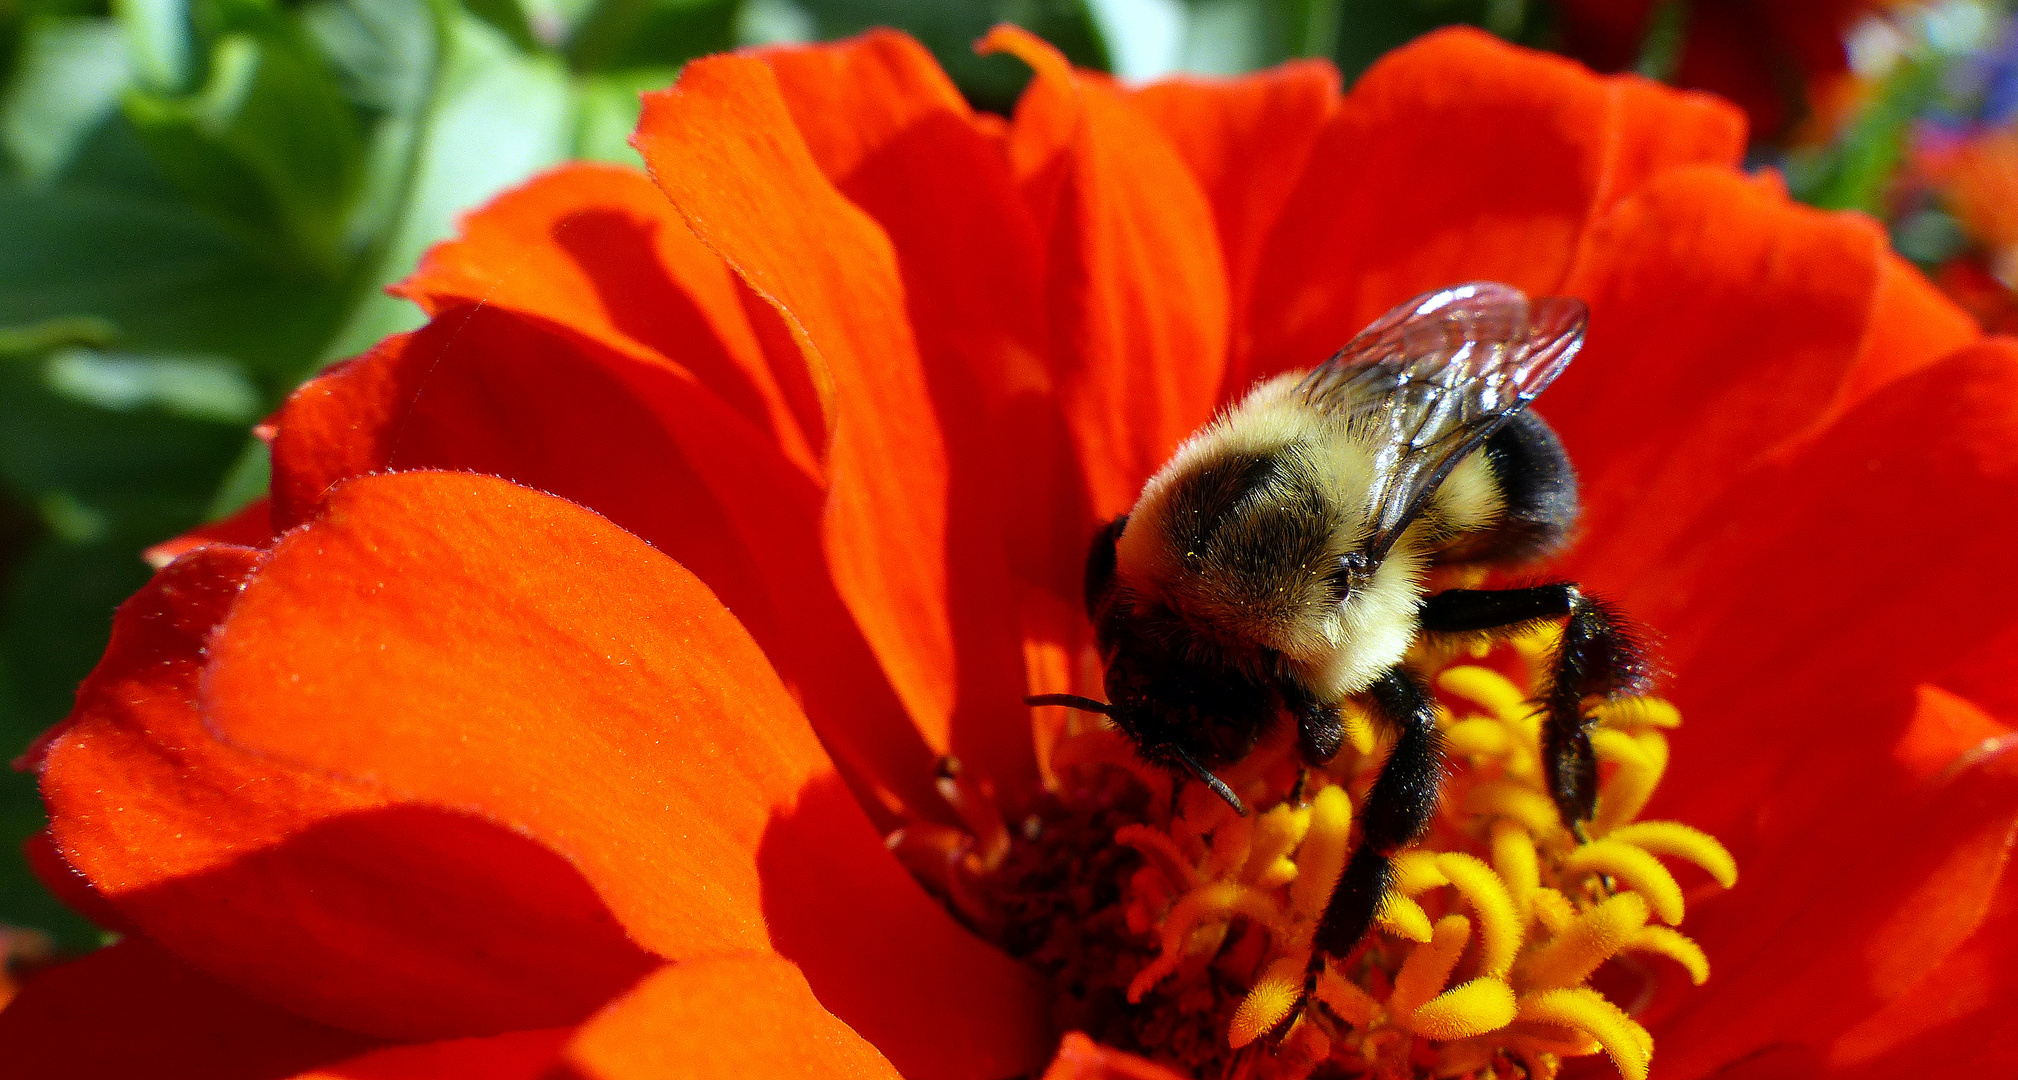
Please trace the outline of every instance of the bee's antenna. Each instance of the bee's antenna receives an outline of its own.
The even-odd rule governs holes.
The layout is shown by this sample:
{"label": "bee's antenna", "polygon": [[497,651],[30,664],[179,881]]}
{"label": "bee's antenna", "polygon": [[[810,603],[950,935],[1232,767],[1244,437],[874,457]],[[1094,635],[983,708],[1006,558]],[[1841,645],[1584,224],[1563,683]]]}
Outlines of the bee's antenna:
{"label": "bee's antenna", "polygon": [[1104,715],[1112,715],[1110,705],[1080,695],[1057,693],[1026,696],[1023,703],[1034,706],[1059,705]]}
{"label": "bee's antenna", "polygon": [[1173,746],[1168,748],[1198,779],[1226,801],[1236,812],[1239,816],[1246,817],[1248,812],[1243,803],[1223,781],[1201,765],[1182,749]]}

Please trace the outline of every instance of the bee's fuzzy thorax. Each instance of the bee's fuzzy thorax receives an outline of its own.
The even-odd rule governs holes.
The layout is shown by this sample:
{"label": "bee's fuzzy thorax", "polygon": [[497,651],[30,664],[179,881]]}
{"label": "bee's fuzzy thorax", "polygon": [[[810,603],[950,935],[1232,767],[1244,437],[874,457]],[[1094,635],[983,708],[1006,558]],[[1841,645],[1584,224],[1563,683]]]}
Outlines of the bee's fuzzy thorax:
{"label": "bee's fuzzy thorax", "polygon": [[1377,466],[1374,435],[1342,425],[1312,406],[1298,388],[1303,373],[1292,372],[1263,382],[1179,447],[1165,467],[1149,480],[1116,545],[1117,574],[1135,603],[1168,608],[1179,620],[1219,639],[1236,655],[1257,647],[1282,655],[1310,690],[1331,701],[1360,691],[1400,660],[1415,637],[1415,615],[1435,541],[1491,526],[1503,506],[1484,455],[1473,455],[1458,466],[1427,505],[1420,519],[1386,555],[1369,581],[1348,595],[1338,572],[1341,559],[1364,543],[1371,531],[1366,500]]}

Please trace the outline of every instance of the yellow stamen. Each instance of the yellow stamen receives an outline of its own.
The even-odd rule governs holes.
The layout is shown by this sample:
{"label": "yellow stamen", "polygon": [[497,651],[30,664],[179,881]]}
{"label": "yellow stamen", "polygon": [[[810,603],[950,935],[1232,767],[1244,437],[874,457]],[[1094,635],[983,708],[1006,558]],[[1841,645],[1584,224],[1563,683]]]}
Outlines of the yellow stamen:
{"label": "yellow stamen", "polygon": [[1617,765],[1623,768],[1650,770],[1653,766],[1653,760],[1632,734],[1614,729],[1600,728],[1591,732],[1592,747],[1600,761]]}
{"label": "yellow stamen", "polygon": [[1302,993],[1303,967],[1294,957],[1283,957],[1273,962],[1238,1007],[1229,1027],[1228,1040],[1232,1049],[1239,1049],[1275,1028],[1297,1005]]}
{"label": "yellow stamen", "polygon": [[1480,974],[1495,978],[1505,977],[1524,938],[1524,927],[1504,883],[1483,861],[1465,853],[1444,853],[1436,857],[1437,866],[1471,906],[1481,927]]}
{"label": "yellow stamen", "polygon": [[1507,755],[1514,747],[1506,725],[1496,720],[1479,718],[1457,722],[1444,732],[1445,752],[1453,756],[1498,758]]}
{"label": "yellow stamen", "polygon": [[1608,839],[1640,847],[1652,854],[1682,858],[1694,863],[1706,871],[1724,888],[1733,888],[1737,879],[1737,869],[1735,861],[1726,848],[1714,837],[1681,823],[1665,821],[1648,821],[1622,826],[1607,834]]}
{"label": "yellow stamen", "polygon": [[1516,1014],[1517,1019],[1567,1027],[1588,1034],[1602,1046],[1626,1080],[1646,1080],[1651,1055],[1649,1034],[1607,999],[1590,988],[1574,987],[1547,991],[1521,999]]}
{"label": "yellow stamen", "polygon": [[1394,990],[1388,1000],[1387,1009],[1400,1023],[1407,1024],[1417,1009],[1441,992],[1470,938],[1471,922],[1463,916],[1451,915],[1438,920],[1434,926],[1430,940],[1411,951],[1395,978]]}
{"label": "yellow stamen", "polygon": [[1667,740],[1659,731],[1642,731],[1632,736],[1642,752],[1643,763],[1622,763],[1601,790],[1595,816],[1590,826],[1592,835],[1604,836],[1638,815],[1650,799],[1664,772],[1668,757]]}
{"label": "yellow stamen", "polygon": [[1447,1041],[1472,1037],[1500,1029],[1511,1023],[1516,1014],[1516,999],[1511,987],[1500,978],[1480,977],[1444,992],[1418,1008],[1407,1020],[1408,1026],[1417,1033],[1431,1039]]}
{"label": "yellow stamen", "polygon": [[1246,872],[1251,879],[1274,872],[1277,863],[1282,861],[1302,842],[1310,826],[1311,810],[1309,806],[1293,807],[1285,803],[1271,808],[1256,817]]}
{"label": "yellow stamen", "polygon": [[1478,705],[1482,711],[1491,716],[1502,717],[1526,711],[1527,695],[1509,679],[1492,669],[1474,665],[1448,667],[1437,676],[1436,684],[1440,689]]}
{"label": "yellow stamen", "polygon": [[1464,812],[1484,817],[1505,816],[1519,822],[1532,835],[1546,839],[1564,831],[1553,802],[1544,793],[1511,780],[1491,780],[1474,786],[1467,794],[1462,808]]}
{"label": "yellow stamen", "polygon": [[1641,848],[1613,840],[1597,840],[1576,849],[1563,862],[1564,873],[1570,879],[1592,874],[1604,874],[1618,878],[1644,897],[1657,917],[1670,926],[1680,924],[1684,914],[1684,903],[1681,889],[1672,876],[1654,857]]}
{"label": "yellow stamen", "polygon": [[1373,1027],[1383,1013],[1381,1005],[1361,987],[1327,969],[1317,980],[1316,997],[1349,1025],[1362,1030]]}
{"label": "yellow stamen", "polygon": [[1623,948],[1645,924],[1649,914],[1646,902],[1636,893],[1621,893],[1586,911],[1544,946],[1531,954],[1522,966],[1521,979],[1524,990],[1548,990],[1580,984],[1601,964]]}
{"label": "yellow stamen", "polygon": [[1672,703],[1659,698],[1644,697],[1600,701],[1589,712],[1599,723],[1608,727],[1637,728],[1641,727],[1678,728],[1681,723],[1679,711]]}
{"label": "yellow stamen", "polygon": [[1310,824],[1303,844],[1298,853],[1299,874],[1290,886],[1290,909],[1292,917],[1301,923],[1314,925],[1321,917],[1347,857],[1347,843],[1352,814],[1350,801],[1343,789],[1330,785],[1318,792],[1311,804]]}
{"label": "yellow stamen", "polygon": [[1346,746],[1363,758],[1370,757],[1376,749],[1377,741],[1371,720],[1361,708],[1354,703],[1348,702],[1340,711]]}
{"label": "yellow stamen", "polygon": [[1532,907],[1534,918],[1544,929],[1549,936],[1558,935],[1564,932],[1576,918],[1576,908],[1561,892],[1551,888],[1540,888],[1533,894]]}
{"label": "yellow stamen", "polygon": [[1162,926],[1160,955],[1138,973],[1128,988],[1128,1000],[1136,1004],[1155,984],[1175,970],[1186,954],[1186,944],[1192,933],[1207,921],[1225,922],[1237,915],[1243,915],[1280,933],[1281,914],[1273,899],[1256,889],[1228,882],[1204,885],[1186,895],[1173,905]]}
{"label": "yellow stamen", "polygon": [[1450,880],[1438,866],[1438,856],[1433,851],[1411,850],[1397,854],[1391,861],[1391,888],[1405,896],[1415,897],[1431,889],[1450,885]]}
{"label": "yellow stamen", "polygon": [[1251,879],[1250,883],[1261,889],[1272,890],[1288,884],[1298,877],[1300,870],[1296,863],[1285,857],[1275,860]]}
{"label": "yellow stamen", "polygon": [[1382,930],[1397,937],[1414,942],[1430,942],[1432,934],[1432,927],[1429,918],[1421,906],[1412,899],[1392,890],[1385,898],[1376,916],[1376,925]]}
{"label": "yellow stamen", "polygon": [[1515,904],[1522,926],[1529,921],[1533,893],[1539,886],[1539,867],[1537,851],[1532,837],[1526,829],[1511,821],[1497,820],[1490,827],[1491,860],[1494,869],[1505,884]]}
{"label": "yellow stamen", "polygon": [[1668,927],[1656,925],[1643,927],[1635,933],[1625,946],[1626,950],[1653,953],[1673,959],[1686,969],[1694,985],[1703,985],[1709,977],[1709,962],[1701,947],[1691,939]]}

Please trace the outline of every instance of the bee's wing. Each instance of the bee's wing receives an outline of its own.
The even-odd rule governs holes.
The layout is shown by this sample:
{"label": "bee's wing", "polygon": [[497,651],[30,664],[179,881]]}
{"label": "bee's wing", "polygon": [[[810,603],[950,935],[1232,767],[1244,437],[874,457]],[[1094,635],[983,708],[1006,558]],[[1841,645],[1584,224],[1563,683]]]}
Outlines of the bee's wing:
{"label": "bee's wing", "polygon": [[1582,345],[1588,312],[1582,301],[1554,296],[1530,302],[1520,290],[1500,283],[1480,282],[1455,286],[1411,299],[1382,316],[1303,380],[1299,388],[1311,404],[1349,424],[1378,449],[1368,510],[1374,526],[1366,551],[1381,557],[1420,511],[1425,501],[1455,466],[1523,408],[1562,372]]}

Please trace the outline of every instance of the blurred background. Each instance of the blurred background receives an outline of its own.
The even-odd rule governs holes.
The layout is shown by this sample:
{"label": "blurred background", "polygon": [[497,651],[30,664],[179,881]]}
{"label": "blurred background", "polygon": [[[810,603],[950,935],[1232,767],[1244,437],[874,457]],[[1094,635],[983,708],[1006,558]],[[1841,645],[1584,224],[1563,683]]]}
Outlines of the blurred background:
{"label": "blurred background", "polygon": [[[978,108],[1009,110],[1027,73],[1016,60],[974,57],[969,44],[997,21],[1014,21],[1057,43],[1078,64],[1141,80],[1181,71],[1230,75],[1298,56],[1332,57],[1349,81],[1383,51],[1435,26],[1466,22],[1521,43],[1733,98],[1752,118],[1754,165],[1781,169],[1797,197],[1822,207],[1863,209],[1887,223],[1897,247],[1992,329],[2018,330],[2018,0],[1889,3],[1825,0],[109,0],[0,0],[0,762],[66,713],[75,687],[102,651],[114,607],[146,580],[143,548],[237,508],[265,489],[268,462],[249,428],[315,369],[419,322],[415,309],[382,295],[466,209],[569,157],[627,161],[639,90],[668,85],[686,58],[742,45],[827,39],[892,24],[925,41]],[[93,948],[99,933],[51,899],[28,872],[19,845],[42,825],[32,778],[0,771],[0,957]]]}

